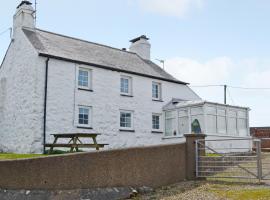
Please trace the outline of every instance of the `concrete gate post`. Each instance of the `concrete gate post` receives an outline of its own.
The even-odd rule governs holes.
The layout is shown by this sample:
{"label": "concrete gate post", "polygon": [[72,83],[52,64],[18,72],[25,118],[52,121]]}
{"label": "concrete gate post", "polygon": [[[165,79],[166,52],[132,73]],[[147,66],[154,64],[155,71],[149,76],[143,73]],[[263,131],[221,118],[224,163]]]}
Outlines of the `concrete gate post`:
{"label": "concrete gate post", "polygon": [[[186,179],[189,180],[195,180],[196,178],[196,142],[194,142],[198,139],[205,139],[206,135],[204,134],[185,134],[186,142]],[[200,154],[204,154],[205,152],[205,150],[200,150]]]}

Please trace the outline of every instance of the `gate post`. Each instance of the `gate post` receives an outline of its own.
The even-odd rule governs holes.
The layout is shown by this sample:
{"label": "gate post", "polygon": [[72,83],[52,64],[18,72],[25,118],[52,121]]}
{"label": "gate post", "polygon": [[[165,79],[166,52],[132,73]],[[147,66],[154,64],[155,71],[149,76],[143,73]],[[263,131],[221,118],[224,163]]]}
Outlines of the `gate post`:
{"label": "gate post", "polygon": [[259,180],[260,182],[262,179],[262,168],[261,153],[261,140],[257,140],[256,142],[256,146],[257,162],[257,176],[259,177],[257,177]]}
{"label": "gate post", "polygon": [[[186,142],[186,149],[185,147],[186,153],[185,151],[186,159],[186,179],[188,180],[192,180],[196,179],[196,154],[199,152],[196,152],[196,140],[201,139],[203,139],[204,140],[206,136],[205,134],[185,134]],[[205,152],[205,150],[199,150],[200,154],[201,154]],[[200,146],[199,144],[198,146]]]}

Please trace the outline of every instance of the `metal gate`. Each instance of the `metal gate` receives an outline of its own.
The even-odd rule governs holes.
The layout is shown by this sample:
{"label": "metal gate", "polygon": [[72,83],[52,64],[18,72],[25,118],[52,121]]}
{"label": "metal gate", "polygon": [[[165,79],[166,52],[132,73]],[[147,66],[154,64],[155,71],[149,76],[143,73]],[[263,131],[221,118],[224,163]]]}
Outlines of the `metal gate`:
{"label": "metal gate", "polygon": [[196,177],[215,178],[228,178],[247,179],[270,180],[270,149],[266,148],[262,148],[262,143],[269,141],[270,143],[270,138],[264,139],[235,139],[201,140],[196,140]]}

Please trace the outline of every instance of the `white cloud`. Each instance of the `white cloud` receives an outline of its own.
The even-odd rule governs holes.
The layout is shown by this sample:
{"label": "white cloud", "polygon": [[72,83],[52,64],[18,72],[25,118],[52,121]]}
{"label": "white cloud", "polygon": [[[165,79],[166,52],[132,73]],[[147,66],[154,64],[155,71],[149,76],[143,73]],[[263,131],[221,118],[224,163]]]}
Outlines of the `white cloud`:
{"label": "white cloud", "polygon": [[[235,60],[229,57],[219,57],[203,62],[189,58],[175,57],[177,58],[166,59],[165,66],[165,70],[180,80],[188,82],[192,85],[215,85],[228,84],[228,85],[254,88],[261,87],[270,87],[270,60],[247,59]],[[245,90],[228,87],[229,92],[227,98],[227,103],[235,105],[246,106],[251,108],[250,117],[250,122],[251,126],[269,126],[269,113],[268,104],[270,97],[270,90]],[[202,87],[196,88],[195,86],[194,91],[205,100],[223,103],[223,87]]]}
{"label": "white cloud", "polygon": [[202,8],[204,0],[136,0],[141,8],[146,11],[149,12],[155,13],[167,16],[170,16],[182,18],[186,17],[193,9],[198,9]]}
{"label": "white cloud", "polygon": [[171,74],[172,74],[179,79],[188,82],[192,83],[193,85],[210,84],[222,84],[228,80],[230,71],[233,67],[233,63],[231,59],[227,57],[219,57],[210,60],[203,63],[196,60],[191,59],[187,58],[174,58],[166,60],[166,70]]}

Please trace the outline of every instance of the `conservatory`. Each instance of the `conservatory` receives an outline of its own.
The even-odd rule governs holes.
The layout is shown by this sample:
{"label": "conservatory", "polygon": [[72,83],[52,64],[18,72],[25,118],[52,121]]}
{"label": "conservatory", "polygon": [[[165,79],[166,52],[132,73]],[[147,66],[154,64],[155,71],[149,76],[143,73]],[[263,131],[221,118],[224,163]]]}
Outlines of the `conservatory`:
{"label": "conservatory", "polygon": [[225,104],[214,103],[200,100],[201,101],[186,101],[177,99],[173,99],[172,101],[163,107],[165,124],[165,137],[180,137],[185,134],[192,133],[202,133],[208,136],[233,137],[249,137],[249,108],[245,107],[233,106]]}

